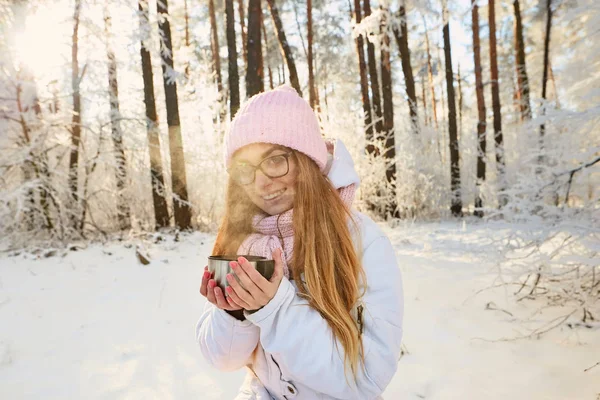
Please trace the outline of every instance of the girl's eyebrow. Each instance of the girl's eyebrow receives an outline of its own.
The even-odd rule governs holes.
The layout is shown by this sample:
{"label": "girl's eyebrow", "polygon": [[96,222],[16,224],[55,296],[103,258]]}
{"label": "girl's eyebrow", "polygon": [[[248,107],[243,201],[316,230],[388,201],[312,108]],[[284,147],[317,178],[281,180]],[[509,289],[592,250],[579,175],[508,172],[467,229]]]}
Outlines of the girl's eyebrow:
{"label": "girl's eyebrow", "polygon": [[[277,150],[281,150],[283,151],[286,149],[280,146],[274,146],[272,147],[261,154],[261,159],[263,159],[267,157],[268,155]],[[238,163],[251,163],[247,160],[245,159],[241,159],[236,161]]]}

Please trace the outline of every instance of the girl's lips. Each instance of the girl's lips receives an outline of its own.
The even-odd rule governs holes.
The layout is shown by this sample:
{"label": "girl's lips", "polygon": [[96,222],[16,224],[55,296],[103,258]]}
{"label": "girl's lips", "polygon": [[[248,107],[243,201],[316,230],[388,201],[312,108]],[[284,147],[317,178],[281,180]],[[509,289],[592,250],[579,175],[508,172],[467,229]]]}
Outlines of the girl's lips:
{"label": "girl's lips", "polygon": [[[264,201],[272,201],[277,199],[287,190],[285,187],[284,189],[274,192],[269,195],[265,196],[261,196]],[[271,195],[275,195],[274,197],[268,198],[268,196],[273,196]]]}

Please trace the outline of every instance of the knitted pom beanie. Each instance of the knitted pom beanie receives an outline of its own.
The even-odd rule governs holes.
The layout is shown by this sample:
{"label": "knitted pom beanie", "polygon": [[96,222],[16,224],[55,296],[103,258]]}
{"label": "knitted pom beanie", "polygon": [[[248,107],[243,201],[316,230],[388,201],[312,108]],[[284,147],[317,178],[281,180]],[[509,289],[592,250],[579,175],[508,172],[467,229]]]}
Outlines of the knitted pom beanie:
{"label": "knitted pom beanie", "polygon": [[324,140],[321,135],[317,117],[307,102],[299,96],[295,89],[287,85],[283,85],[273,90],[257,94],[246,101],[235,115],[226,138],[226,166],[229,167],[234,153],[241,148],[251,143],[268,143],[281,145],[304,153],[316,162],[321,171],[325,170],[328,158],[327,148]]}

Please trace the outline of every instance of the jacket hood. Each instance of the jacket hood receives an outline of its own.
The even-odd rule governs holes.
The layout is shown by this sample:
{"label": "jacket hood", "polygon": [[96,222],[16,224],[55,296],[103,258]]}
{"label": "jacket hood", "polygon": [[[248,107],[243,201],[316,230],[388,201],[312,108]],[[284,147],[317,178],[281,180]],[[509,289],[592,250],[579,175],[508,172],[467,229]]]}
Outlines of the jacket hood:
{"label": "jacket hood", "polygon": [[327,141],[328,157],[328,162],[325,171],[325,173],[336,189],[339,189],[354,184],[358,187],[360,183],[360,179],[356,170],[354,162],[349,152],[343,142],[338,139]]}

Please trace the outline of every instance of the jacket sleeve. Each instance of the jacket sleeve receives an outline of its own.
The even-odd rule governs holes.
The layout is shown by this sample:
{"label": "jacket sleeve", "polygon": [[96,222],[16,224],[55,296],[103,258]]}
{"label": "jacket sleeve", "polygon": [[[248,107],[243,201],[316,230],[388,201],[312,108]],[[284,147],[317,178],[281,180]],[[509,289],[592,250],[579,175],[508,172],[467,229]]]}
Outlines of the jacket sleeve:
{"label": "jacket sleeve", "polygon": [[360,365],[355,383],[349,370],[347,381],[344,372],[343,346],[335,339],[326,320],[303,299],[296,294],[296,289],[287,278],[283,279],[275,296],[264,308],[253,314],[245,313],[247,319],[260,328],[260,338],[263,348],[277,359],[283,374],[321,393],[340,399],[375,399],[382,393],[395,374],[401,346],[403,310],[404,306],[402,280],[393,249],[387,237],[383,236],[374,240],[364,251],[362,260],[367,276],[367,289],[363,300],[364,308],[363,317],[364,325],[362,337],[365,355],[364,370]]}
{"label": "jacket sleeve", "polygon": [[247,364],[258,343],[259,337],[259,328],[247,320],[243,321],[238,320],[224,311],[207,301],[203,313],[196,326],[196,339],[206,360],[212,365],[218,369],[225,371],[231,371],[239,369]]}

